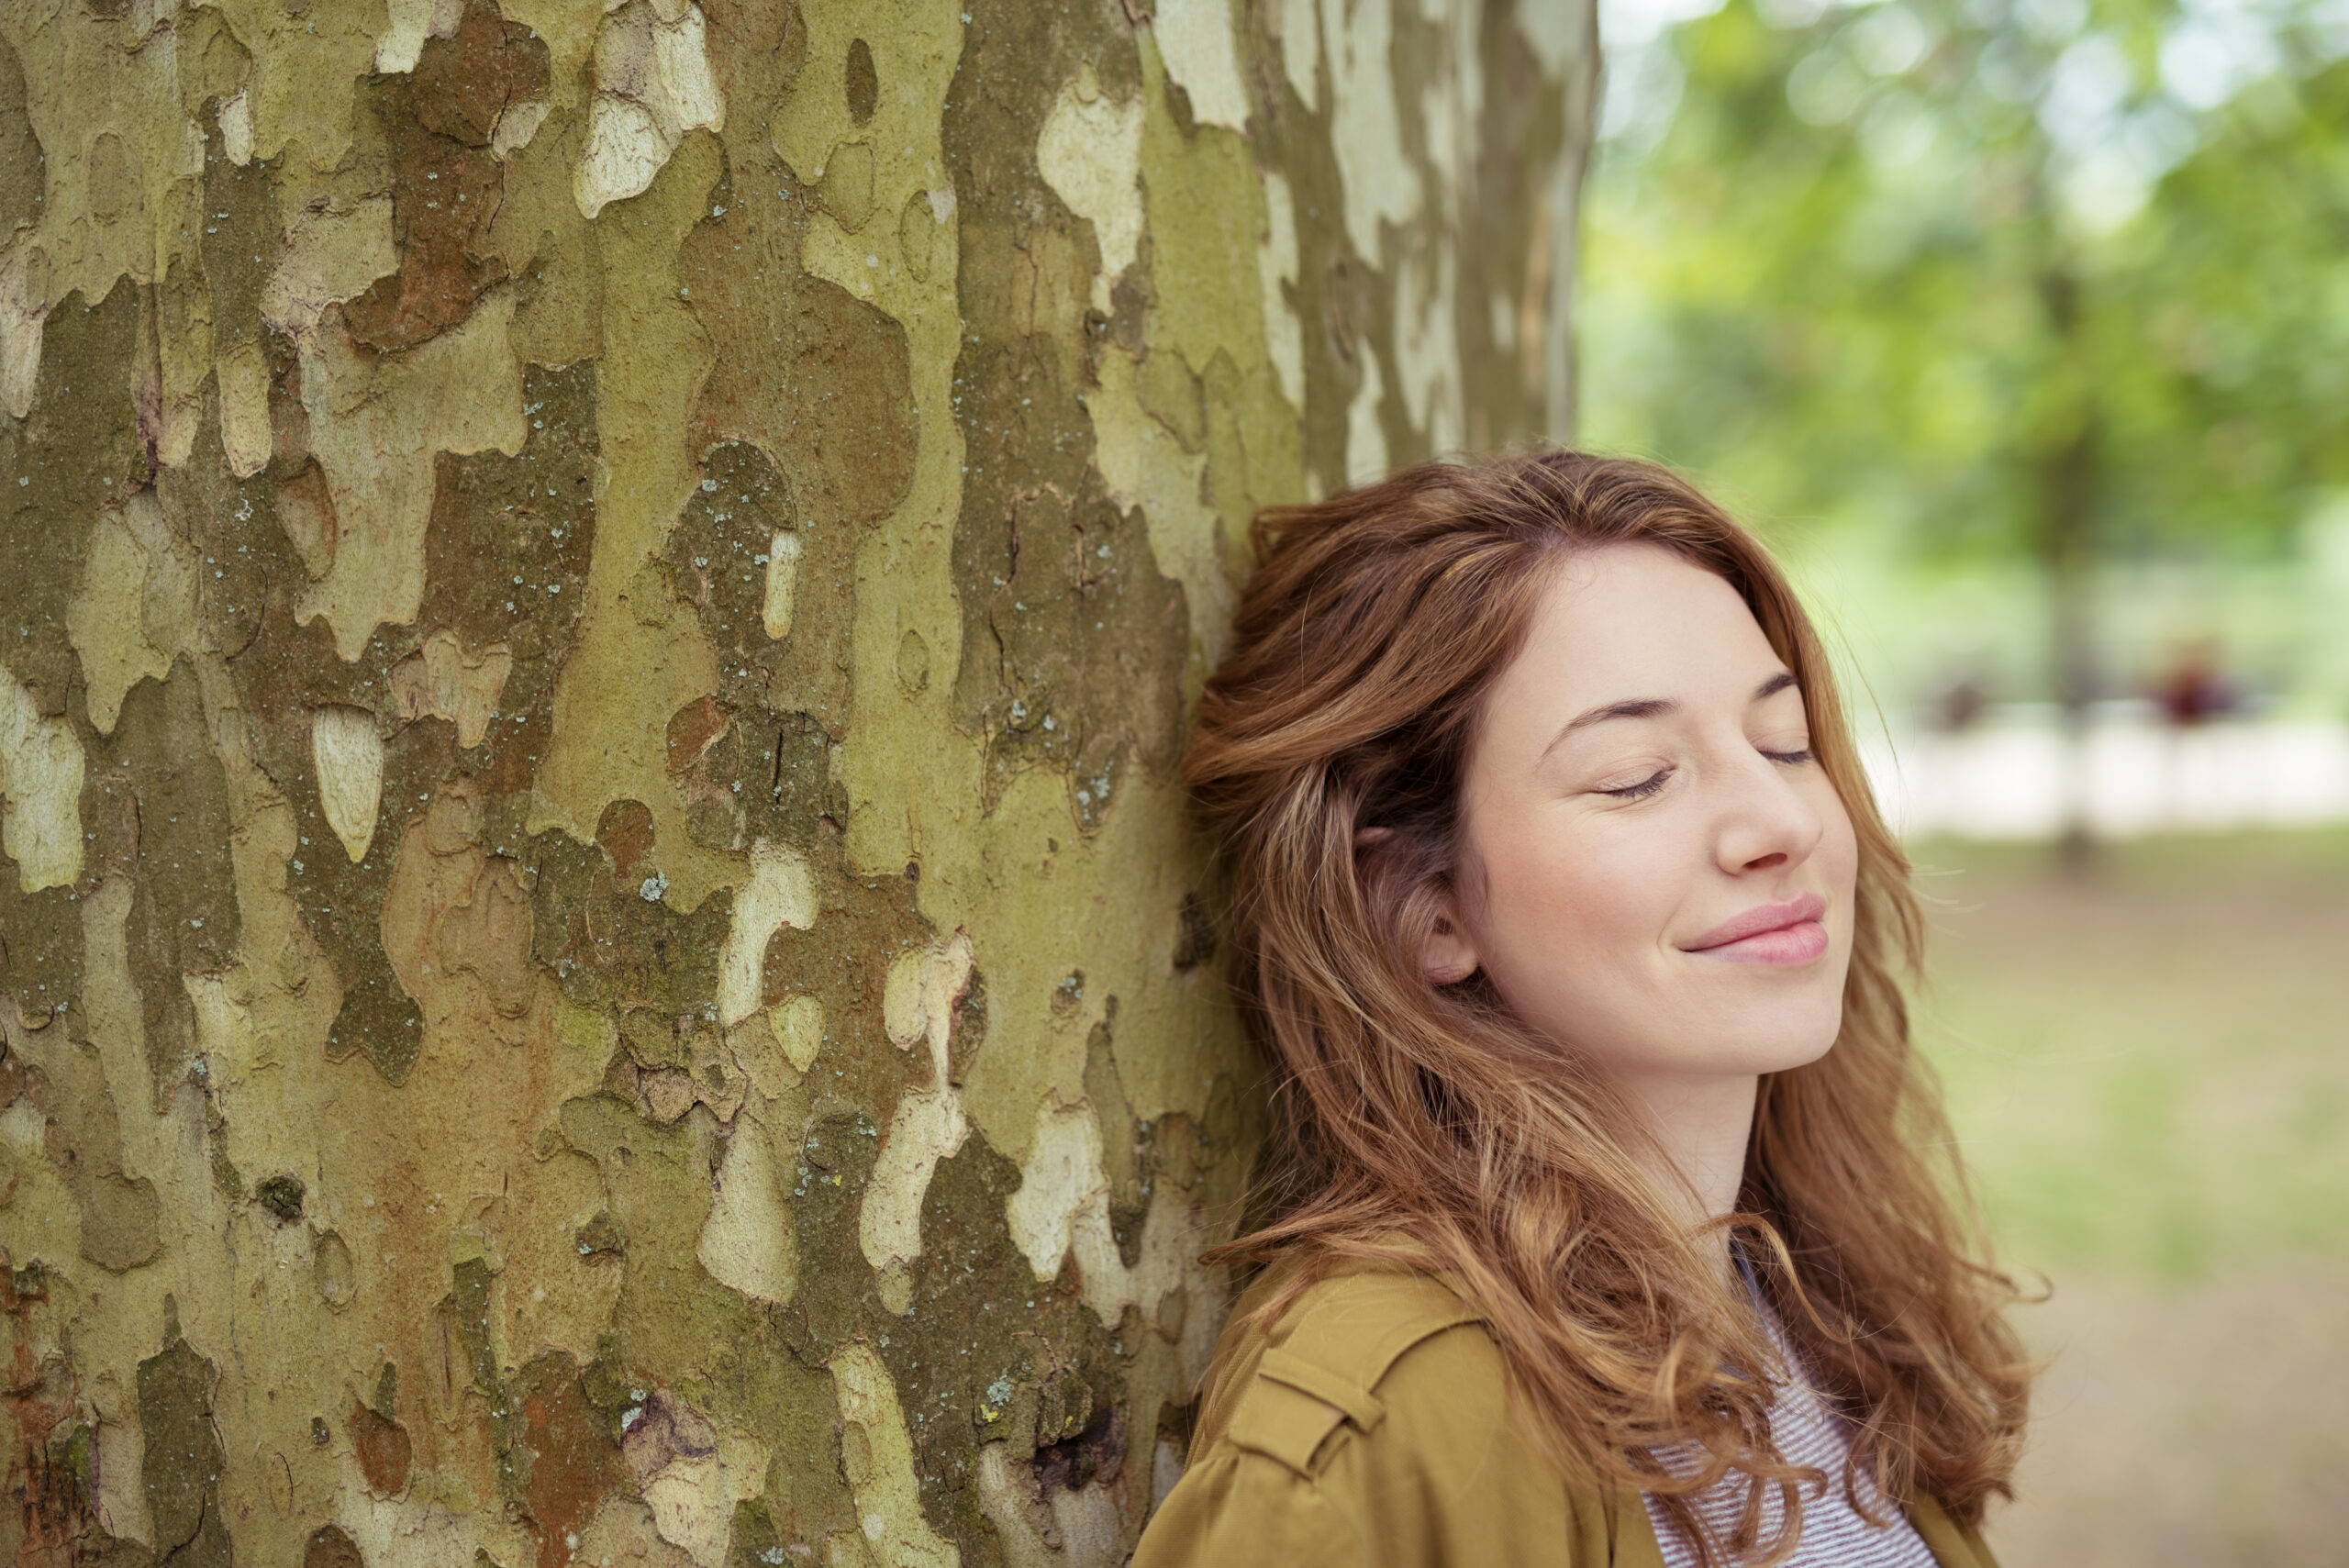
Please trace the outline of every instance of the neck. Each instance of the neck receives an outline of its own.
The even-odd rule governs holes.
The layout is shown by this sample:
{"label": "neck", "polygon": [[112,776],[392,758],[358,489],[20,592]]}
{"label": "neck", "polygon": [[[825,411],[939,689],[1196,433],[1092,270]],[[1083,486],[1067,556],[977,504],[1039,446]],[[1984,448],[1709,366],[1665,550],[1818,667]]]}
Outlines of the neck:
{"label": "neck", "polygon": [[1758,1075],[1665,1075],[1642,1078],[1626,1085],[1635,1105],[1644,1111],[1659,1150],[1671,1167],[1662,1174],[1667,1188],[1687,1205],[1686,1219],[1692,1229],[1733,1212],[1740,1189],[1758,1092]]}

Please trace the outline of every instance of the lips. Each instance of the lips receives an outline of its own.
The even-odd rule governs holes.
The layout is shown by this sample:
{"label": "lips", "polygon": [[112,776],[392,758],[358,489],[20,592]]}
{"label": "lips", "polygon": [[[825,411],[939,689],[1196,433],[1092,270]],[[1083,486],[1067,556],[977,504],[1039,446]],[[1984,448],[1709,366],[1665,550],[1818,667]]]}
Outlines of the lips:
{"label": "lips", "polygon": [[1685,946],[1683,951],[1725,960],[1783,965],[1808,963],[1823,954],[1829,942],[1821,921],[1826,910],[1826,899],[1816,894],[1806,894],[1793,899],[1760,906],[1731,918]]}

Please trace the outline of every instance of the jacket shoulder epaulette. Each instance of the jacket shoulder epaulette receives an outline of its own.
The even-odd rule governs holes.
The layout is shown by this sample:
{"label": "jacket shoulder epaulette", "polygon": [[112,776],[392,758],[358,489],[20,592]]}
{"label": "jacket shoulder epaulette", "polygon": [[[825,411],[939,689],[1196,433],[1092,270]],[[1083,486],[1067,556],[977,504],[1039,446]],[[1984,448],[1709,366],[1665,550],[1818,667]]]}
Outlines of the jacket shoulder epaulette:
{"label": "jacket shoulder epaulette", "polygon": [[1395,1363],[1415,1346],[1449,1329],[1481,1319],[1483,1313],[1429,1273],[1391,1272],[1345,1273],[1315,1283],[1282,1318],[1233,1408],[1227,1436],[1233,1446],[1270,1457],[1299,1474],[1312,1474],[1337,1445],[1331,1440],[1344,1429],[1367,1434],[1377,1427],[1386,1410],[1375,1391]]}

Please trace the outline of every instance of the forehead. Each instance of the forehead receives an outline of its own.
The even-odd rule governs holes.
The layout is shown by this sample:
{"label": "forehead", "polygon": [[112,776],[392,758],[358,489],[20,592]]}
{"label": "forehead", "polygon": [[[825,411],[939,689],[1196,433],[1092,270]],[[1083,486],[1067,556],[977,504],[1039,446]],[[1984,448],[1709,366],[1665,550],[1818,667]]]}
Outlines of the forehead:
{"label": "forehead", "polygon": [[1695,701],[1717,686],[1744,695],[1756,681],[1782,665],[1740,593],[1727,580],[1658,545],[1631,542],[1577,552],[1560,562],[1537,602],[1525,644],[1494,695],[1544,695],[1545,704],[1654,698]]}

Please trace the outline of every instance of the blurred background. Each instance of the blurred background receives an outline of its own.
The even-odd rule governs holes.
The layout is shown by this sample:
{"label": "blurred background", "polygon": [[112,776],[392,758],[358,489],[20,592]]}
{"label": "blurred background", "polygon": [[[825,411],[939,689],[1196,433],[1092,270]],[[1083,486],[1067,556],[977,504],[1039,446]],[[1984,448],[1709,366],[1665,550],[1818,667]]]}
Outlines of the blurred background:
{"label": "blurred background", "polygon": [[1881,795],[1907,838],[1934,915],[1933,973],[1920,1012],[2003,1263],[2053,1288],[2021,1321],[2050,1364],[2015,1502],[1990,1527],[2006,1564],[2349,1564],[2349,4],[2252,0],[1603,0],[1608,82],[1586,228],[1581,430],[1586,444],[1658,457],[1690,473],[1762,528],[1790,562],[1840,647]]}

